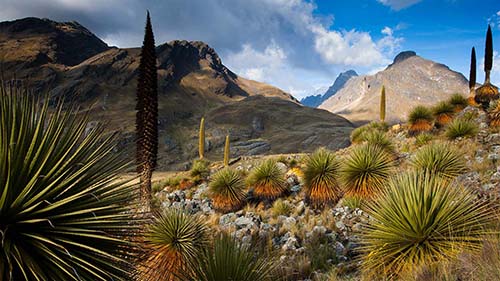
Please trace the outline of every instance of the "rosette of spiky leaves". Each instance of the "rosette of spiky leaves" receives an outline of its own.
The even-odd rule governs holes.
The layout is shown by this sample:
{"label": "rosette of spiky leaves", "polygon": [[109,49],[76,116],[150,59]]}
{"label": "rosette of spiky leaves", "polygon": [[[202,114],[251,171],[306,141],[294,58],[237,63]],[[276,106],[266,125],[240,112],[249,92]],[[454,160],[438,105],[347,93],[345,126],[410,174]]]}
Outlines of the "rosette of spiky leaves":
{"label": "rosette of spiky leaves", "polygon": [[360,239],[361,243],[363,273],[367,276],[391,280],[401,274],[423,265],[431,266],[437,263],[449,261],[464,251],[477,251],[481,249],[484,237],[492,219],[492,212],[489,207],[478,202],[476,197],[468,190],[458,185],[451,186],[451,183],[427,173],[410,172],[398,175],[390,181],[377,200],[367,202],[366,211],[375,219],[364,226]]}
{"label": "rosette of spiky leaves", "polygon": [[306,166],[304,172],[304,182],[307,200],[310,201],[313,205],[318,206],[329,203],[335,204],[342,196],[342,190],[339,181],[339,174],[340,164],[333,153],[323,148],[320,148],[310,155],[306,163]]}
{"label": "rosette of spiky leaves", "polygon": [[445,133],[448,139],[452,140],[461,137],[473,137],[477,134],[479,130],[477,125],[474,121],[461,118],[453,120],[446,129],[446,133]]}
{"label": "rosette of spiky leaves", "polygon": [[455,111],[455,110],[454,106],[450,103],[444,101],[439,103],[431,109],[434,117],[436,121],[435,123],[436,127],[441,127],[447,124],[452,121]]}
{"label": "rosette of spiky leaves", "polygon": [[426,172],[443,178],[449,180],[456,178],[459,175],[467,171],[465,160],[463,154],[448,144],[442,143],[434,143],[423,147],[417,151],[411,161],[411,165],[418,171],[422,173]]}
{"label": "rosette of spiky leaves", "polygon": [[410,112],[409,116],[408,121],[410,125],[409,132],[412,135],[418,134],[418,133],[430,131],[432,128],[432,124],[433,118],[432,111],[428,108],[424,106],[417,106]]}
{"label": "rosette of spiky leaves", "polygon": [[419,134],[415,139],[415,144],[418,146],[422,146],[427,144],[431,141],[432,141],[434,137],[431,134],[427,133],[422,133],[424,134]]}
{"label": "rosette of spiky leaves", "polygon": [[354,147],[342,164],[340,172],[345,189],[345,193],[349,195],[357,195],[365,198],[369,198],[380,192],[384,186],[394,170],[395,165],[394,158],[387,153],[379,146],[367,144],[362,146]]}
{"label": "rosette of spiky leaves", "polygon": [[268,159],[263,162],[259,165],[254,168],[250,173],[247,179],[247,185],[253,188],[253,193],[256,198],[263,199],[275,199],[285,194],[288,190],[287,185],[285,178],[285,172],[280,169],[276,161],[272,159]]}
{"label": "rosette of spiky leaves", "polygon": [[173,209],[161,213],[152,223],[148,228],[145,235],[144,242],[146,253],[144,260],[139,266],[139,280],[143,281],[172,280],[178,280],[177,277],[184,271],[191,271],[190,262],[199,258],[209,246],[209,241],[208,229],[205,223],[198,217]]}
{"label": "rosette of spiky leaves", "polygon": [[352,143],[359,143],[364,141],[365,135],[366,134],[375,131],[386,132],[388,129],[388,125],[384,122],[371,122],[367,124],[357,128],[352,131],[351,134],[350,139]]}
{"label": "rosette of spiky leaves", "polygon": [[243,245],[227,234],[219,234],[215,239],[212,247],[199,258],[193,261],[193,271],[185,272],[179,276],[181,280],[186,281],[196,280],[201,281],[218,281],[227,280],[250,281],[258,280],[267,281],[271,281],[278,265],[275,259],[271,256],[265,255],[258,252],[254,251],[248,246]]}
{"label": "rosette of spiky leaves", "polygon": [[211,179],[209,186],[209,190],[213,203],[214,208],[222,212],[228,212],[236,210],[242,207],[246,199],[245,184],[239,172],[230,168],[224,168],[216,173]]}
{"label": "rosette of spiky leaves", "polygon": [[380,147],[383,150],[392,155],[396,154],[395,153],[395,147],[394,145],[384,132],[380,131],[372,131],[365,134],[364,134],[363,138],[364,142],[371,145]]}
{"label": "rosette of spiky leaves", "polygon": [[1,235],[0,280],[128,280],[132,266],[129,259],[136,257],[136,249],[130,241],[139,230],[140,221],[133,215],[131,208],[137,207],[138,195],[137,187],[118,180],[118,176],[131,166],[118,154],[113,152],[116,142],[113,135],[104,136],[101,125],[87,131],[87,117],[79,115],[76,107],[58,102],[55,108],[49,110],[48,97],[44,103],[34,97],[34,93],[14,88],[9,90],[0,86],[0,231]]}
{"label": "rosette of spiky leaves", "polygon": [[456,114],[457,113],[463,110],[468,104],[467,98],[465,98],[462,94],[456,93],[452,95],[449,100],[449,105],[450,103],[453,107]]}
{"label": "rosette of spiky leaves", "polygon": [[499,98],[499,93],[498,88],[490,83],[486,83],[484,84],[478,88],[476,90],[475,100],[477,103],[482,105],[483,109],[487,109],[489,107],[489,103],[493,100],[495,100]]}
{"label": "rosette of spiky leaves", "polygon": [[489,117],[489,125],[493,127],[500,127],[500,102],[496,102],[489,111],[488,115]]}

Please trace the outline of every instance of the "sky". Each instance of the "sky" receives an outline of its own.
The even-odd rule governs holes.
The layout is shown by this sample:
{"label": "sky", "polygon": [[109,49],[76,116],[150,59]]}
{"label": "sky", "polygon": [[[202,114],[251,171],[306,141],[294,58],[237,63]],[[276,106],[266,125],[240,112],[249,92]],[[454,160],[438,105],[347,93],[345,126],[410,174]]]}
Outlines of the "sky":
{"label": "sky", "polygon": [[146,10],[150,11],[157,44],[179,39],[204,41],[216,50],[225,65],[243,77],[269,83],[292,94],[299,99],[331,85],[340,72],[353,69],[360,74],[373,74],[385,68],[400,51],[412,50],[422,57],[444,64],[468,77],[471,47],[475,46],[478,59],[478,83],[483,81],[483,63],[485,34],[488,24],[492,26],[495,55],[491,82],[500,85],[500,0],[306,0],[0,0],[0,21],[32,16],[62,21],[78,21],[110,45],[121,47],[139,47],[142,42]]}

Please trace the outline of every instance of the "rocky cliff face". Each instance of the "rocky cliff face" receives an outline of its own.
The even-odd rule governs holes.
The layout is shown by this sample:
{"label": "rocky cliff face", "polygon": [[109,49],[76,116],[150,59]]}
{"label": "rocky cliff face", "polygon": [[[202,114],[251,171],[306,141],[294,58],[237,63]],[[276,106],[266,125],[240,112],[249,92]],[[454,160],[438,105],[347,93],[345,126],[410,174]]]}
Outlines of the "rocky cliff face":
{"label": "rocky cliff face", "polygon": [[[204,115],[207,119],[208,157],[222,157],[222,152],[219,148],[218,136],[230,133],[235,142],[257,142],[262,148],[255,150],[255,143],[249,146],[241,145],[234,156],[248,154],[300,151],[294,144],[314,133],[310,130],[296,129],[301,126],[317,127],[322,123],[337,141],[336,148],[345,145],[352,126],[346,119],[329,113],[319,110],[311,110],[299,105],[295,98],[275,87],[240,77],[225,67],[214,49],[202,42],[177,40],[157,46],[159,85],[159,123],[160,135],[159,162],[160,168],[180,168],[196,155],[197,131],[199,120]],[[140,48],[111,48],[77,22],[63,23],[33,18],[0,23],[0,55],[5,79],[18,79],[40,92],[50,91],[51,97],[64,97],[83,106],[94,121],[107,124],[110,131],[119,130],[121,151],[133,158],[135,107],[135,96]],[[306,149],[311,150],[318,146],[328,145],[331,139],[313,142]],[[292,116],[301,116],[302,120],[290,120]],[[260,98],[247,100],[253,97]]]}
{"label": "rocky cliff face", "polygon": [[312,107],[317,107],[329,98],[337,93],[345,84],[350,78],[358,76],[358,74],[353,70],[348,70],[348,71],[340,73],[337,77],[332,85],[323,93],[319,95],[315,95],[309,96],[301,100],[301,103],[307,106]]}
{"label": "rocky cliff face", "polygon": [[465,95],[468,91],[467,80],[463,75],[450,69],[446,66],[423,58],[408,50],[396,56],[393,63],[384,70],[372,75],[353,77],[333,96],[322,103],[319,107],[341,115],[354,122],[367,122],[379,119],[379,108],[380,92],[383,84],[386,89],[386,101],[387,111],[386,118],[388,122],[394,123],[406,120],[409,111],[416,105],[433,105],[442,100],[448,99],[452,93],[461,93]]}

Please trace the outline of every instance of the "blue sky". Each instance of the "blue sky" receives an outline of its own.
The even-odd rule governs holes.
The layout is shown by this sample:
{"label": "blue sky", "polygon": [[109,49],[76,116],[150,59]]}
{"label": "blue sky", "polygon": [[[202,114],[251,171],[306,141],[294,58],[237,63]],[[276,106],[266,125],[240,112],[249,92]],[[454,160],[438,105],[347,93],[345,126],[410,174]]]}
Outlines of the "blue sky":
{"label": "blue sky", "polygon": [[372,74],[386,67],[399,51],[414,50],[422,57],[442,63],[468,76],[470,48],[476,46],[478,61],[478,83],[483,81],[482,63],[484,52],[484,39],[488,22],[493,26],[495,60],[492,81],[500,85],[500,0],[475,1],[471,0],[357,0],[351,1],[327,0],[106,0],[1,0],[0,21],[30,16],[50,18],[59,21],[77,20],[109,44],[124,47],[141,46],[146,8],[150,10],[157,44],[176,39],[197,40],[206,42],[215,49],[229,68],[244,77],[269,83],[285,90],[300,98],[331,85],[339,72],[352,69],[361,74]]}

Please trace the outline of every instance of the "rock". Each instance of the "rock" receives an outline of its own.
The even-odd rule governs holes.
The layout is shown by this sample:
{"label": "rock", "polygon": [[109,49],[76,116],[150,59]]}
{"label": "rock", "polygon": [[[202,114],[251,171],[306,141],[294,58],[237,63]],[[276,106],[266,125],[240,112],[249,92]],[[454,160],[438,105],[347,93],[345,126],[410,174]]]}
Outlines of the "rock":
{"label": "rock", "polygon": [[294,217],[286,217],[283,222],[283,227],[288,230],[289,230],[294,226],[295,226],[297,221],[296,220]]}
{"label": "rock", "polygon": [[287,251],[289,251],[296,250],[298,246],[298,242],[296,238],[293,236],[292,236],[288,238],[282,247],[282,250]]}
{"label": "rock", "polygon": [[326,227],[322,226],[314,226],[312,232],[316,234],[323,235],[327,232],[327,231]]}
{"label": "rock", "polygon": [[276,164],[278,168],[282,173],[286,174],[286,173],[288,169],[288,167],[286,166],[287,165],[281,162],[277,162]]}
{"label": "rock", "polygon": [[305,205],[304,201],[300,201],[297,205],[295,209],[296,214],[300,215],[304,212],[305,208]]}
{"label": "rock", "polygon": [[237,217],[235,213],[227,213],[229,214],[222,215],[219,219],[219,225],[227,225],[235,221]]}
{"label": "rock", "polygon": [[296,185],[292,186],[290,190],[291,190],[291,192],[295,193],[299,193],[301,190],[301,186],[299,185]]}
{"label": "rock", "polygon": [[345,255],[346,248],[344,246],[341,242],[337,241],[335,242],[335,246],[336,256],[338,257],[344,255]]}
{"label": "rock", "polygon": [[236,226],[240,228],[249,228],[253,226],[254,224],[251,218],[245,217],[239,217],[234,221]]}
{"label": "rock", "polygon": [[337,221],[335,224],[337,228],[338,229],[342,231],[342,230],[346,230],[344,229],[346,228],[344,223],[341,221]]}

